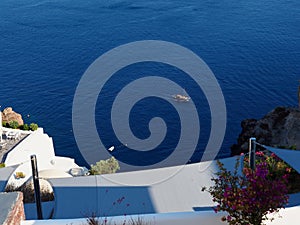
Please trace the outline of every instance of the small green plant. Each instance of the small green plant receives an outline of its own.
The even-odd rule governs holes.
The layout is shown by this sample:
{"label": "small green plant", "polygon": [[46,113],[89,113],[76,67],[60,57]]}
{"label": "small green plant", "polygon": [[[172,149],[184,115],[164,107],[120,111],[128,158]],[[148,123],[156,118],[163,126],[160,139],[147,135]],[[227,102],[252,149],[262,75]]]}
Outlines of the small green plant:
{"label": "small green plant", "polygon": [[[91,213],[93,214],[87,218],[87,225],[119,225],[115,222],[109,221],[108,220],[105,216],[105,218],[97,217],[95,213]],[[126,219],[125,219],[122,224],[119,224],[122,225],[126,225]]]}
{"label": "small green plant", "polygon": [[[87,219],[87,225],[117,225],[117,223],[112,221],[108,221],[108,219],[106,218],[102,219],[102,218],[97,217],[95,213],[94,213],[89,217]],[[137,217],[137,219],[130,218],[130,219],[127,223],[126,218],[125,218],[123,222],[119,223],[121,225],[149,225],[153,224],[151,222],[147,222],[141,217]]]}
{"label": "small green plant", "polygon": [[152,223],[150,221],[148,222],[143,219],[143,217],[138,216],[137,219],[135,219],[131,218],[129,221],[129,225],[151,225]]}
{"label": "small green plant", "polygon": [[91,165],[91,169],[90,172],[92,175],[107,174],[116,173],[116,171],[120,170],[120,167],[118,162],[112,155],[112,157],[106,160],[100,160],[100,161],[95,164],[97,165]]}
{"label": "small green plant", "polygon": [[30,130],[33,131],[37,130],[38,129],[38,125],[35,123],[31,123],[29,126]]}
{"label": "small green plant", "polygon": [[25,178],[26,175],[22,172],[17,172],[16,171],[15,176],[17,179],[21,178]]}
{"label": "small green plant", "polygon": [[29,129],[29,125],[28,124],[23,124],[25,125],[21,125],[19,128],[22,130],[28,131]]}
{"label": "small green plant", "polygon": [[0,163],[0,168],[4,168],[5,167],[5,163]]}
{"label": "small green plant", "polygon": [[20,126],[19,125],[17,121],[12,121],[9,123],[9,127],[15,129],[16,129]]}
{"label": "small green plant", "polygon": [[105,221],[105,224],[99,222],[101,221],[97,218],[95,213],[94,213],[89,217],[87,219],[87,224],[90,225],[105,225],[107,224]]}

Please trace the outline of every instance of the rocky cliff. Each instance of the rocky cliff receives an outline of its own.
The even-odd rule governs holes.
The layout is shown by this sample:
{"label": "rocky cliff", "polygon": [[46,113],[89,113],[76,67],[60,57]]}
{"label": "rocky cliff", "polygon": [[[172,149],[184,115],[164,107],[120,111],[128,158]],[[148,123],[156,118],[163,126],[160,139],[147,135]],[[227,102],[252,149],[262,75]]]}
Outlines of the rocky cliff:
{"label": "rocky cliff", "polygon": [[21,115],[13,111],[14,110],[10,107],[8,107],[4,109],[2,113],[2,122],[5,123],[9,123],[13,121],[17,121],[19,125],[23,125],[24,123],[24,122]]}
{"label": "rocky cliff", "polygon": [[254,119],[249,119],[243,120],[241,124],[242,130],[238,138],[237,143],[231,147],[231,151],[232,155],[240,154],[242,152],[248,152],[248,143],[250,137],[256,137],[257,141],[262,144],[272,146],[284,146],[289,147],[293,146],[300,150],[300,111],[298,108],[286,107],[277,107],[266,115],[260,120]]}

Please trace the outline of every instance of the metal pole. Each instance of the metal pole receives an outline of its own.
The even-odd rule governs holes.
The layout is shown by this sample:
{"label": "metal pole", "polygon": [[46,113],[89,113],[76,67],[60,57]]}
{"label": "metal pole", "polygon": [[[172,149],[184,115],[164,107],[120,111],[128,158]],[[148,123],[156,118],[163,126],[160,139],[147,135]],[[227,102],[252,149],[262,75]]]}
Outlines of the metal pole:
{"label": "metal pole", "polygon": [[36,155],[31,155],[31,159],[32,173],[33,181],[34,185],[35,199],[37,210],[37,215],[39,220],[42,219],[43,219],[41,203],[40,190],[39,179],[38,175],[37,162]]}
{"label": "metal pole", "polygon": [[249,161],[249,166],[253,171],[255,168],[255,160],[256,144],[256,138],[253,137],[249,139],[249,158],[250,156]]}

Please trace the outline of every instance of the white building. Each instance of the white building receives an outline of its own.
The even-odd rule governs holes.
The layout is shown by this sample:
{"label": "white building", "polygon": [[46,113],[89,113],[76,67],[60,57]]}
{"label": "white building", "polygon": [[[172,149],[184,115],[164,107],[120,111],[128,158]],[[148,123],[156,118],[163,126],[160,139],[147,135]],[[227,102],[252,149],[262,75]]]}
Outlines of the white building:
{"label": "white building", "polygon": [[[55,154],[53,142],[52,138],[47,135],[42,128],[38,128],[38,130],[31,132],[17,145],[13,149],[7,153],[4,163],[5,163],[6,167],[16,167],[15,173],[8,179],[8,184],[13,184],[17,186],[21,185],[25,182],[31,178],[32,174],[31,161],[30,159],[31,155],[36,155],[37,161],[37,166],[42,175],[44,171],[46,175],[47,173],[47,178],[51,177],[51,172],[53,172],[53,177],[57,177],[58,171],[60,174],[64,173],[69,176],[70,170],[74,168],[81,168],[74,162],[76,161],[72,158],[56,156]],[[18,178],[15,176],[16,172],[21,172],[26,176],[23,178]]]}

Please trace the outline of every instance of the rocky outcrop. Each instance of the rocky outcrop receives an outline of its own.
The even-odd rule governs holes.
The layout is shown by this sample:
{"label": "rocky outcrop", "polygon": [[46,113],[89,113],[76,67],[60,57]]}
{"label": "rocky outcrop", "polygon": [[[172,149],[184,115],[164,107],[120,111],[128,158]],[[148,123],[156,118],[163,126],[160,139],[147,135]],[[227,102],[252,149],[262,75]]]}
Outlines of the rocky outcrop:
{"label": "rocky outcrop", "polygon": [[8,107],[4,109],[2,113],[2,122],[5,123],[9,123],[13,121],[17,121],[19,125],[23,125],[24,123],[24,122],[21,115],[13,111],[14,110],[10,107]]}
{"label": "rocky outcrop", "polygon": [[250,137],[255,137],[259,143],[266,145],[277,147],[280,146],[284,146],[289,147],[294,146],[300,149],[300,110],[296,108],[288,107],[278,107],[270,112],[260,120],[253,119],[249,119],[243,120],[241,124],[242,130],[238,138],[237,143],[231,147],[231,151],[232,155],[240,154],[242,152],[248,152],[248,143]]}

